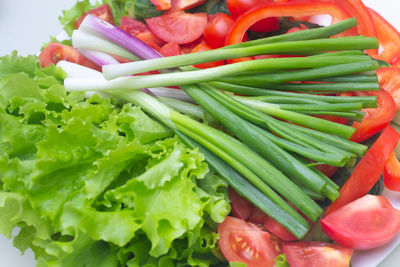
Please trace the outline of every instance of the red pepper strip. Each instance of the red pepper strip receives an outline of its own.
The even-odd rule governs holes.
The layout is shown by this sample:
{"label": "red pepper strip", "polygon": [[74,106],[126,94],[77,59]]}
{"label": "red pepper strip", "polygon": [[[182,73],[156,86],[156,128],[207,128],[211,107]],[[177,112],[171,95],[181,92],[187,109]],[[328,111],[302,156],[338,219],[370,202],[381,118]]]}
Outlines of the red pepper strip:
{"label": "red pepper strip", "polygon": [[377,33],[377,37],[379,42],[380,48],[379,55],[375,54],[376,55],[372,54],[372,56],[378,59],[384,60],[388,62],[388,63],[392,63],[392,61],[398,61],[400,58],[395,59],[396,54],[400,53],[400,33],[387,21],[380,15],[375,11],[369,8],[370,13],[376,26]]}
{"label": "red pepper strip", "polygon": [[[236,21],[226,39],[226,45],[230,45],[242,42],[246,32],[254,23],[269,17],[288,17],[309,16],[327,14],[331,15],[333,19],[332,23],[350,18],[350,15],[338,4],[330,2],[321,2],[303,1],[301,2],[292,2],[272,3],[268,3],[250,10],[240,16]],[[238,59],[232,59],[231,62],[237,62],[249,60],[252,58],[242,58]],[[349,30],[351,34],[356,34],[355,29]]]}
{"label": "red pepper strip", "polygon": [[394,191],[400,191],[400,163],[397,158],[395,152],[392,152],[386,162],[383,175],[384,177],[384,184],[387,189]]}
{"label": "red pepper strip", "polygon": [[362,110],[365,114],[361,122],[354,122],[351,126],[357,129],[350,139],[352,141],[357,142],[361,142],[369,138],[383,129],[391,122],[395,114],[396,105],[393,98],[389,93],[384,90],[379,91],[357,92],[356,95],[361,96],[377,96],[377,108],[367,108]]}
{"label": "red pepper strip", "polygon": [[363,35],[369,37],[375,37],[378,35],[377,34],[374,22],[369,12],[367,7],[363,4],[362,0],[323,0],[326,1],[332,1],[341,5],[345,10],[349,12],[351,16],[356,18],[358,22],[358,24],[357,28],[360,35]]}
{"label": "red pepper strip", "polygon": [[394,150],[400,139],[400,134],[389,125],[383,131],[378,139],[367,152],[357,165],[352,174],[341,189],[340,192],[340,197],[327,208],[325,215],[327,215],[356,199],[366,195],[379,179],[384,169],[385,163],[389,156]]}

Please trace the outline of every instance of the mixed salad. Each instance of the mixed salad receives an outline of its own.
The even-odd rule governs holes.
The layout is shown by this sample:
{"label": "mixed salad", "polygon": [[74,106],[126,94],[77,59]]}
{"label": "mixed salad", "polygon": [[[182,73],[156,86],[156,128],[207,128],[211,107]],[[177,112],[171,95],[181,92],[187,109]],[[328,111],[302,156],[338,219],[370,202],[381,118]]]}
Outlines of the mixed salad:
{"label": "mixed salad", "polygon": [[[349,266],[353,250],[367,250],[381,246],[392,240],[400,230],[400,213],[381,195],[383,188],[400,192],[400,166],[395,153],[400,134],[390,125],[400,107],[400,33],[376,12],[357,0],[105,0],[96,4],[83,0],[62,14],[60,21],[69,37],[44,44],[39,56],[22,57],[15,52],[0,59],[0,232],[11,239],[14,228],[20,229],[13,239],[13,245],[23,252],[32,248],[38,266],[279,266]],[[331,22],[323,27],[318,15],[331,15]]]}

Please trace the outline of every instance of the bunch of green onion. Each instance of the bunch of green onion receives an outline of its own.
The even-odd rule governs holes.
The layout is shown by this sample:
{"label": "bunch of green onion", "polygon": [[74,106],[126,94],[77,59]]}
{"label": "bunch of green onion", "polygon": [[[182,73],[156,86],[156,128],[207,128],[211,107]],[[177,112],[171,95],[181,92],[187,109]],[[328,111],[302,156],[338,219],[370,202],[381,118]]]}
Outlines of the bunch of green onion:
{"label": "bunch of green onion", "polygon": [[[376,97],[350,97],[329,95],[336,92],[380,90],[375,71],[379,67],[378,63],[362,52],[366,49],[377,49],[377,39],[360,36],[335,38],[330,37],[355,26],[356,19],[346,20],[330,26],[271,37],[229,46],[214,50],[165,58],[139,40],[108,23],[89,15],[73,35],[73,45],[103,68],[103,75],[94,71],[73,70],[70,65],[62,65],[68,76],[64,83],[68,91],[96,91],[105,93],[136,104],[162,122],[173,131],[190,147],[197,148],[204,154],[207,161],[237,192],[301,239],[311,226],[299,212],[315,222],[323,211],[316,201],[327,198],[333,201],[339,196],[339,187],[317,169],[314,165],[327,164],[340,167],[354,163],[355,158],[364,154],[367,147],[348,140],[354,132],[354,128],[325,120],[309,115],[332,115],[360,122],[363,116],[362,108],[376,107]],[[265,54],[276,55],[296,55],[300,57],[288,57],[253,60],[206,69],[197,69],[189,66],[196,64]],[[136,61],[131,63],[119,64],[105,53],[117,55]],[[140,76],[132,76],[136,73],[157,70],[162,74]],[[163,88],[167,86],[180,86],[182,90]],[[208,126],[209,117],[218,128]]]}

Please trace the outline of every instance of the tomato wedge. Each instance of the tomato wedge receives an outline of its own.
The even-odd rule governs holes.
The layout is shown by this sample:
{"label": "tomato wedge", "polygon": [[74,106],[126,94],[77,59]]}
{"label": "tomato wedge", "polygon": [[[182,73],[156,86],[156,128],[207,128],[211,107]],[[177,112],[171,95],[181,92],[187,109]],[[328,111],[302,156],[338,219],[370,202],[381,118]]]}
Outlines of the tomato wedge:
{"label": "tomato wedge", "polygon": [[389,125],[386,127],[377,140],[371,147],[357,165],[351,175],[340,190],[340,197],[328,207],[325,214],[329,214],[360,197],[366,195],[379,179],[383,171],[385,163],[389,156],[394,150],[400,139],[400,134]]}
{"label": "tomato wedge", "polygon": [[77,49],[73,48],[73,47],[58,43],[52,42],[47,46],[43,49],[39,56],[39,62],[42,67],[47,67],[51,64],[56,64],[60,61],[63,60],[81,65],[87,67],[100,71],[101,71],[101,68],[91,61],[85,57],[80,54]]}
{"label": "tomato wedge", "polygon": [[114,20],[110,6],[107,4],[105,4],[100,6],[82,14],[77,21],[75,21],[74,25],[77,30],[84,19],[88,14],[90,14],[106,21],[110,23],[114,24]]}
{"label": "tomato wedge", "polygon": [[363,96],[367,95],[371,96],[373,95],[377,96],[377,108],[369,108],[361,110],[366,113],[365,114],[361,122],[355,122],[351,125],[357,129],[350,140],[357,142],[361,142],[369,138],[380,131],[390,123],[393,118],[395,114],[396,105],[391,95],[384,90],[379,91],[357,92],[356,95]]}
{"label": "tomato wedge", "polygon": [[236,217],[245,220],[249,217],[252,211],[253,207],[253,206],[249,201],[238,194],[235,190],[230,187],[229,186],[228,192],[231,208],[231,213]]}
{"label": "tomato wedge", "polygon": [[304,241],[298,242],[292,242],[284,244],[283,247],[284,253],[290,266],[291,267],[346,267],[350,266],[350,261],[353,251],[352,249],[347,248],[329,243],[320,242]]}
{"label": "tomato wedge", "polygon": [[392,97],[394,101],[396,106],[396,110],[400,110],[400,69],[399,69],[395,67],[384,67],[377,70],[377,73],[379,81],[380,87],[390,94]]}
{"label": "tomato wedge", "polygon": [[325,217],[321,221],[323,231],[333,240],[339,244],[348,247],[361,250],[376,248],[392,240],[400,229],[400,211],[396,209],[382,196],[371,195],[367,195],[344,206]]}
{"label": "tomato wedge", "polygon": [[385,164],[385,166],[383,175],[384,179],[384,184],[387,189],[394,191],[400,191],[400,163],[397,158],[395,152],[392,152],[389,157]]}
{"label": "tomato wedge", "polygon": [[380,49],[378,54],[371,54],[376,58],[381,59],[387,61],[388,63],[395,64],[400,59],[396,56],[400,51],[400,33],[387,21],[380,15],[375,11],[369,7],[369,12],[375,24],[377,32],[377,36],[379,43]]}
{"label": "tomato wedge", "polygon": [[272,267],[275,265],[274,260],[276,256],[280,254],[279,246],[272,241],[270,236],[267,232],[263,231],[255,225],[234,217],[227,216],[224,221],[218,227],[219,241],[219,245],[223,254],[228,261],[237,262],[242,262],[248,265],[246,267]]}
{"label": "tomato wedge", "polygon": [[170,42],[161,47],[160,52],[164,57],[172,56],[181,55],[182,52],[180,46],[175,42]]}
{"label": "tomato wedge", "polygon": [[194,41],[200,37],[203,33],[205,27],[207,23],[207,17],[206,13],[198,13],[192,14],[186,13],[182,11],[177,12],[169,13],[156,17],[151,18],[146,20],[146,22],[151,31],[159,38],[165,42],[175,42],[179,44],[187,44]]}
{"label": "tomato wedge", "polygon": [[[302,1],[300,2],[293,2],[271,3],[264,4],[264,5],[250,10],[240,16],[232,27],[230,32],[226,40],[226,45],[230,45],[242,42],[247,30],[255,23],[266,18],[275,17],[282,17],[287,16],[292,17],[305,16],[309,16],[327,14],[331,15],[333,19],[332,23],[350,18],[350,15],[338,4],[331,2],[324,2]],[[346,32],[352,35],[357,34],[356,28]],[[233,59],[232,62],[238,62],[250,59],[248,58],[242,58],[240,59]]]}

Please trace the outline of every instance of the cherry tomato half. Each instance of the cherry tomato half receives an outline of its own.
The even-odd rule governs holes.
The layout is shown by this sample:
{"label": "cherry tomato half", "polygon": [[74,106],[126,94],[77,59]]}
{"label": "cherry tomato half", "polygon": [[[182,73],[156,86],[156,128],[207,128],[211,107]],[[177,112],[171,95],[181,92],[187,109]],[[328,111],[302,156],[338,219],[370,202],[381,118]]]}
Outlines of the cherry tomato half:
{"label": "cherry tomato half", "polygon": [[350,261],[353,251],[352,249],[341,247],[343,246],[335,245],[330,243],[306,241],[301,241],[299,242],[290,242],[283,245],[283,250],[288,262],[291,267],[322,267],[320,266],[329,267],[346,267],[350,266]]}
{"label": "cherry tomato half", "polygon": [[249,217],[251,212],[252,212],[253,206],[249,201],[238,194],[234,189],[230,188],[228,190],[231,208],[231,213],[236,217],[245,220]]}
{"label": "cherry tomato half", "polygon": [[219,245],[223,254],[228,261],[247,263],[247,267],[257,267],[261,266],[268,267],[273,267],[275,264],[274,260],[276,256],[280,254],[279,246],[272,241],[271,237],[267,232],[263,231],[255,225],[234,217],[227,216],[224,221],[218,227],[219,241]]}
{"label": "cherry tomato half", "polygon": [[396,209],[382,196],[367,195],[348,204],[324,217],[321,221],[323,231],[334,241],[346,247],[362,250],[378,247],[392,240],[400,229],[400,211]]}
{"label": "cherry tomato half", "polygon": [[146,20],[146,22],[151,31],[159,38],[165,42],[175,42],[179,44],[186,44],[194,41],[200,37],[203,33],[205,27],[207,23],[207,17],[206,13],[198,13],[192,14],[186,13],[182,11],[177,12],[169,13],[156,17],[151,18]]}
{"label": "cherry tomato half", "polygon": [[216,13],[218,14],[208,16],[208,22],[204,30],[203,36],[205,41],[210,47],[215,48],[219,48],[224,46],[226,37],[230,30],[230,29],[234,23],[234,19],[231,17],[223,13]]}

